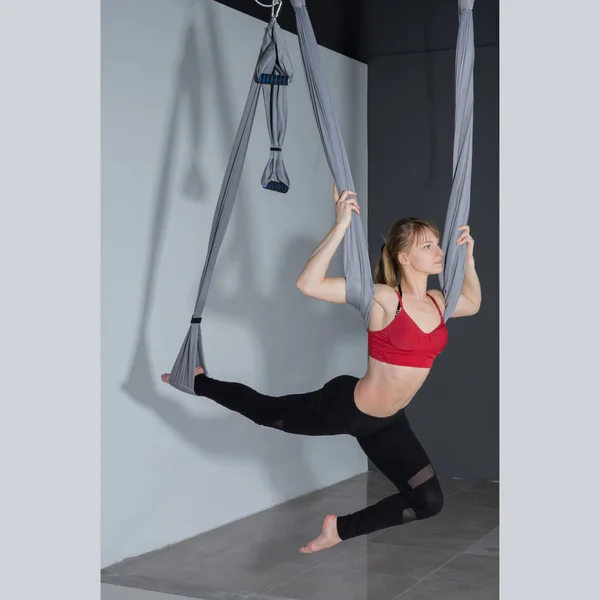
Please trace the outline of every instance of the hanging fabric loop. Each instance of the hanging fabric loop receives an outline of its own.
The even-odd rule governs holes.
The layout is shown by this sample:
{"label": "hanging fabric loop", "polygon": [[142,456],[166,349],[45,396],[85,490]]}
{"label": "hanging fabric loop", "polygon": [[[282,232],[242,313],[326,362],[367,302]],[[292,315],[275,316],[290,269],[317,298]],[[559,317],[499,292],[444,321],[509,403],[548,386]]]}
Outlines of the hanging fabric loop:
{"label": "hanging fabric loop", "polygon": [[[271,148],[283,148],[287,127],[288,84],[292,82],[294,74],[284,34],[274,19],[269,25],[261,51],[261,57],[260,68],[257,68],[257,79],[262,85],[262,89]],[[290,179],[285,167],[281,150],[274,153],[272,149],[261,178],[261,184],[264,189],[286,194],[290,186]]]}
{"label": "hanging fabric loop", "polygon": [[[271,147],[282,147],[287,119],[287,96],[272,94],[273,90],[288,90],[282,86],[264,86],[259,83],[260,74],[271,73],[276,69],[291,78],[293,74],[291,60],[278,24],[272,21],[266,28],[244,109],[224,176],[214,215],[208,243],[208,250],[201,278],[195,307],[186,336],[171,371],[169,382],[173,387],[189,394],[194,394],[194,371],[197,366],[203,367],[207,376],[209,372],[206,366],[202,340],[201,321],[218,254],[227,228],[239,188],[244,165],[259,98],[261,87],[269,100],[278,108],[274,111],[276,127],[267,119],[269,126],[279,134],[271,139]],[[279,166],[273,168],[277,174],[285,172],[282,161],[278,161]],[[281,152],[271,152],[272,155],[280,156]]]}
{"label": "hanging fabric loop", "polygon": [[473,82],[475,53],[474,42],[473,8],[474,0],[459,0],[459,24],[455,60],[455,116],[452,187],[448,205],[442,241],[443,257],[443,269],[439,276],[440,286],[444,295],[446,304],[444,315],[446,322],[452,314],[459,300],[464,278],[466,255],[466,245],[456,245],[456,240],[460,232],[459,227],[468,223],[470,206],[473,148],[474,95]]}

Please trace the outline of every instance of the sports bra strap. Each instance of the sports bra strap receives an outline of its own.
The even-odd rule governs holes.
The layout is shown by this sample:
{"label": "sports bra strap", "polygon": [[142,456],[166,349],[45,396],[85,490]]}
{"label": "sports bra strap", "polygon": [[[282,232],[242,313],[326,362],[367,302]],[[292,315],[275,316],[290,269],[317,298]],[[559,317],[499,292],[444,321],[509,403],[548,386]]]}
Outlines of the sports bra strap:
{"label": "sports bra strap", "polygon": [[399,313],[401,308],[403,309],[404,308],[402,303],[401,294],[398,290],[395,290],[398,296],[398,303],[395,315],[398,316]]}
{"label": "sports bra strap", "polygon": [[443,315],[438,304],[434,298],[428,293],[427,292],[427,296],[429,296],[434,303],[441,317],[443,317]]}
{"label": "sports bra strap", "polygon": [[[400,308],[404,309],[402,301],[402,297],[398,290],[395,290],[398,296],[399,302],[398,301],[398,306],[396,311],[396,315],[398,315]],[[428,293],[425,294],[432,300],[435,305],[440,316],[441,317],[443,318],[443,314],[436,300]]]}

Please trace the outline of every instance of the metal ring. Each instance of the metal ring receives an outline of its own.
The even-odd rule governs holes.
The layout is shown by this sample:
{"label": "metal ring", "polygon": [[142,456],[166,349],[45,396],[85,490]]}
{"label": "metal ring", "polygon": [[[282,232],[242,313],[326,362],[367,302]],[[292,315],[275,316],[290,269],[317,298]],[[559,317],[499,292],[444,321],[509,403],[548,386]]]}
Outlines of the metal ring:
{"label": "metal ring", "polygon": [[267,4],[264,3],[259,1],[260,0],[253,0],[258,4],[266,8],[273,8],[273,5],[280,3],[280,0],[273,0],[271,3]]}
{"label": "metal ring", "polygon": [[[257,4],[263,7],[267,8],[271,8],[271,17],[276,19],[278,17],[283,3],[282,0],[274,0],[269,4],[264,4],[258,0],[254,0]],[[276,5],[278,7],[276,12],[275,8]]]}

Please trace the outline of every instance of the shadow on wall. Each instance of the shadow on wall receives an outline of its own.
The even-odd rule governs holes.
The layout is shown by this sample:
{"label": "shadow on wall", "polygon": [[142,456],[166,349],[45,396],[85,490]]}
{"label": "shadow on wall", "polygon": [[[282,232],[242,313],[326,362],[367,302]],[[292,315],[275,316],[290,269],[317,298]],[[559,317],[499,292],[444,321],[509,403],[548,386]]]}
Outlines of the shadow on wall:
{"label": "shadow on wall", "polygon": [[[210,82],[218,91],[221,127],[225,139],[233,141],[237,128],[236,116],[229,102],[228,84],[239,87],[239,82],[225,82],[222,56],[224,40],[219,37],[212,3],[196,3],[189,8],[181,60],[176,74],[169,120],[162,151],[161,166],[155,190],[153,226],[136,344],[129,372],[122,387],[132,400],[151,411],[182,438],[202,453],[244,461],[251,455],[260,462],[283,500],[302,482],[313,490],[318,486],[303,457],[302,450],[308,439],[279,432],[267,437],[260,428],[250,421],[242,439],[235,432],[244,418],[225,411],[219,418],[200,416],[191,413],[181,404],[161,391],[160,373],[153,370],[149,354],[148,327],[157,281],[157,271],[166,224],[167,205],[172,201],[171,192],[175,170],[178,132],[184,131],[192,136],[192,151],[183,187],[187,199],[199,202],[198,219],[212,219],[216,198],[207,198],[205,180],[201,168],[201,143],[202,125],[210,116],[202,113],[201,82],[204,72],[216,73],[216,78]],[[244,202],[240,200],[234,209],[237,213],[227,234],[233,241],[228,255],[220,256],[218,263],[239,274],[238,291],[228,296],[220,295],[214,284],[209,294],[214,309],[251,327],[263,354],[269,391],[275,389],[283,381],[289,381],[291,387],[283,393],[314,390],[325,382],[331,356],[345,337],[356,339],[357,323],[356,314],[303,297],[295,287],[295,278],[320,240],[307,237],[292,239],[282,253],[277,281],[281,282],[281,293],[271,294],[257,287],[256,262],[252,260],[252,222]],[[203,60],[210,60],[211,68],[204,70],[195,18],[202,18],[210,39],[207,44],[213,52]],[[283,465],[276,447],[278,434],[288,438],[281,444],[298,444],[295,452],[286,451],[287,464]],[[290,346],[312,351],[294,352],[294,356],[303,360],[294,364],[290,361]],[[251,174],[252,185],[260,185],[260,173]],[[200,265],[191,263],[190,267],[200,273]],[[173,360],[178,349],[173,348]],[[320,525],[315,521],[315,532]]]}

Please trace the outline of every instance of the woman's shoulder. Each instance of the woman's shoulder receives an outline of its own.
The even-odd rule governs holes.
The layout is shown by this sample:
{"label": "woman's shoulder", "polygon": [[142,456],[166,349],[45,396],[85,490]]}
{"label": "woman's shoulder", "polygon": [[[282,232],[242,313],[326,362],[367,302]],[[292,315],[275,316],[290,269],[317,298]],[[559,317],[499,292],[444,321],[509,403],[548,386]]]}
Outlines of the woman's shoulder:
{"label": "woman's shoulder", "polygon": [[443,293],[439,290],[435,289],[432,289],[427,291],[428,294],[433,297],[435,301],[439,303],[441,309],[445,308],[445,298]]}
{"label": "woman's shoulder", "polygon": [[398,301],[398,293],[394,288],[385,284],[374,283],[374,299],[377,304],[387,310],[391,310],[393,305],[395,311],[395,307]]}
{"label": "woman's shoulder", "polygon": [[372,309],[369,329],[377,331],[382,329],[388,324],[390,320],[395,314],[398,304],[398,294],[394,288],[385,284],[374,283],[375,290],[372,305]]}
{"label": "woman's shoulder", "polygon": [[386,284],[375,283],[374,288],[375,298],[385,299],[386,298],[397,298],[397,293],[396,289]]}

